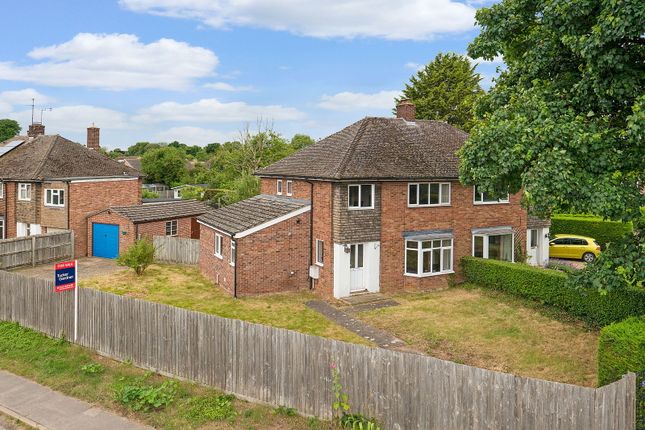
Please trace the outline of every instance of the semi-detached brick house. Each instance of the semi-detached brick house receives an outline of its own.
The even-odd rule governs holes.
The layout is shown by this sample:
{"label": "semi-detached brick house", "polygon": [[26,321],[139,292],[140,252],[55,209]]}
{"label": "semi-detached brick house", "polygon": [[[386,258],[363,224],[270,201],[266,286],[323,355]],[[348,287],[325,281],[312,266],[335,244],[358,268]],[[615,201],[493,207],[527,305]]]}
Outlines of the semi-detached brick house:
{"label": "semi-detached brick house", "polygon": [[[247,261],[238,256],[238,278],[242,267],[252,273],[265,256],[271,256],[276,271],[284,271],[287,265],[310,266],[311,280],[299,283],[300,288],[310,287],[328,296],[345,297],[355,293],[429,289],[447,286],[451,275],[458,272],[458,260],[467,255],[513,261],[518,250],[526,250],[527,240],[532,264],[543,264],[548,257],[548,225],[529,217],[520,204],[520,194],[495,198],[459,183],[457,152],[467,138],[466,133],[444,122],[414,119],[414,105],[403,103],[397,107],[397,118],[366,118],[256,173],[261,179],[261,194],[311,202],[310,230],[301,232],[306,238],[290,238],[307,248],[298,262],[291,261],[292,256],[275,257],[282,252],[279,244],[265,240],[260,247],[247,238],[247,246],[256,250],[256,257]],[[256,278],[245,286],[246,292],[264,292],[267,287],[263,278]],[[214,231],[238,215],[232,210],[226,219],[220,218],[208,223]],[[201,270],[213,277],[211,266],[205,255]],[[210,246],[211,236],[202,234],[202,249]],[[276,224],[276,233],[285,234],[283,230]]]}
{"label": "semi-detached brick house", "polygon": [[88,128],[88,148],[57,135],[44,135],[44,125],[31,126],[29,136],[17,136],[0,144],[0,238],[11,238],[72,229],[75,234],[75,255],[80,256],[88,255],[87,230],[87,216],[110,206],[138,205],[141,201],[141,173],[123,165],[100,153],[99,148],[99,128],[93,127]]}
{"label": "semi-detached brick house", "polygon": [[[185,238],[199,239],[200,233],[197,217],[205,213],[210,207],[203,203],[193,200],[179,200],[159,203],[116,207],[110,207],[92,215],[87,218],[88,248],[92,255],[105,258],[114,258],[140,238],[146,238],[151,239],[155,236],[169,236]],[[101,240],[95,244],[95,236]]]}

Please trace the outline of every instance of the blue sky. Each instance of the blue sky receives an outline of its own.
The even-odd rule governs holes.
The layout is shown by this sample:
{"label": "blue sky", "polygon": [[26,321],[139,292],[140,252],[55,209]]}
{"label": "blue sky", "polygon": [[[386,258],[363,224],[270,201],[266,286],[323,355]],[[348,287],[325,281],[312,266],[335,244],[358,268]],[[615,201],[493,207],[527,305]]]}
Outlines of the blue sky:
{"label": "blue sky", "polygon": [[[301,132],[320,139],[365,116],[391,116],[392,100],[419,66],[428,62],[439,52],[465,53],[467,45],[478,32],[474,25],[474,11],[483,4],[479,1],[461,3],[455,0],[411,0],[402,4],[389,0],[108,0],[35,0],[4,4],[4,41],[0,49],[0,118],[16,118],[26,130],[31,119],[30,98],[36,98],[38,120],[41,108],[53,107],[42,114],[48,135],[56,133],[85,143],[85,128],[93,123],[101,128],[102,146],[126,148],[138,141],[181,141],[190,145],[234,139],[247,124],[253,129],[259,119],[270,122],[275,130],[288,137]],[[480,62],[478,68],[487,87],[500,61]]]}

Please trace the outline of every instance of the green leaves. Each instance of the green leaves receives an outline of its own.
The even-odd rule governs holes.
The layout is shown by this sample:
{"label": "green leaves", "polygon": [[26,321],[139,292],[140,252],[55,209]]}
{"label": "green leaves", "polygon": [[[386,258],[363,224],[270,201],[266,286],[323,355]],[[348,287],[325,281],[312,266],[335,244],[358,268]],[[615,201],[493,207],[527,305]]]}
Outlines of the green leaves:
{"label": "green leaves", "polygon": [[14,120],[10,119],[0,119],[0,143],[15,136],[20,132],[21,128],[18,122]]}
{"label": "green leaves", "polygon": [[117,259],[117,264],[121,266],[125,266],[133,269],[138,276],[142,275],[148,266],[154,262],[154,257],[156,250],[153,244],[150,240],[144,238],[136,241],[136,242],[125,250]]}
{"label": "green leaves", "polygon": [[146,412],[163,408],[171,404],[174,400],[178,386],[177,382],[173,381],[166,381],[162,385],[156,386],[145,384],[128,384],[118,387],[115,393],[115,400],[135,411],[141,411]]}

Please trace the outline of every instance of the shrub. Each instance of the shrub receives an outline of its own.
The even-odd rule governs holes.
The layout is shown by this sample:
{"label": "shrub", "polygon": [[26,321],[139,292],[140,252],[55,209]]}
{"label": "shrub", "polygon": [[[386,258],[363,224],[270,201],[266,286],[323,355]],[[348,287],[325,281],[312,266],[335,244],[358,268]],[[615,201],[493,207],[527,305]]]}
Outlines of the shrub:
{"label": "shrub", "polygon": [[142,192],[142,198],[145,199],[153,199],[158,198],[160,197],[158,193],[145,189],[143,189]]}
{"label": "shrub", "polygon": [[645,316],[629,318],[621,322],[615,323],[605,327],[601,330],[598,349],[598,379],[600,385],[605,385],[619,379],[628,372],[637,372],[645,370]]}
{"label": "shrub", "polygon": [[134,244],[127,248],[127,250],[117,258],[117,264],[121,266],[126,266],[134,269],[136,274],[139,276],[143,274],[147,267],[153,263],[156,250],[152,242],[147,239],[139,239]]}
{"label": "shrub", "polygon": [[340,420],[341,427],[346,429],[357,430],[381,430],[381,428],[375,420],[366,417],[360,414],[344,414]]}
{"label": "shrub", "polygon": [[603,250],[608,243],[615,241],[632,231],[632,224],[615,221],[603,220],[602,218],[588,215],[578,215],[558,214],[551,217],[551,226],[550,230],[551,234],[574,234],[586,236],[594,238],[601,246]]}
{"label": "shrub", "polygon": [[567,280],[567,275],[563,272],[507,262],[470,257],[464,257],[461,261],[464,276],[468,281],[484,287],[503,291],[515,296],[526,298],[564,311],[571,315],[583,320],[591,326],[602,327],[611,323],[620,321],[631,316],[639,316],[645,314],[645,290],[641,288],[623,288],[604,294],[595,289],[575,288]]}
{"label": "shrub", "polygon": [[156,410],[161,409],[171,404],[174,400],[177,390],[178,384],[174,381],[167,381],[159,386],[155,386],[144,384],[129,384],[121,386],[116,390],[115,399],[124,405],[135,411],[142,411],[147,412],[151,410]]}

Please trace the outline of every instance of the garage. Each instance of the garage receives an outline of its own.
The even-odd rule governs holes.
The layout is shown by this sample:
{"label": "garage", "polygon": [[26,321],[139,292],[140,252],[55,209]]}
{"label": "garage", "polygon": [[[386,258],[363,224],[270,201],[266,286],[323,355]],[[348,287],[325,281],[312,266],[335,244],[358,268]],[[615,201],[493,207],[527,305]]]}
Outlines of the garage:
{"label": "garage", "polygon": [[92,245],[92,255],[97,257],[115,259],[119,254],[119,226],[112,224],[92,223],[92,236],[93,240]]}

